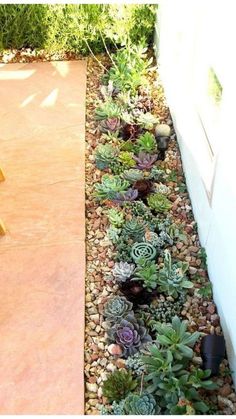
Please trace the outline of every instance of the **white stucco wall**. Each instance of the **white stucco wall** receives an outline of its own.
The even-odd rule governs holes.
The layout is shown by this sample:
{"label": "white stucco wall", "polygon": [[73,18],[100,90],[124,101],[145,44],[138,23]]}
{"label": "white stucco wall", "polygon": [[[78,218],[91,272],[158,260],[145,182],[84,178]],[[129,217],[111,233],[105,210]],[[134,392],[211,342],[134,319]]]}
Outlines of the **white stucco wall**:
{"label": "white stucco wall", "polygon": [[[221,3],[220,15],[214,7],[211,10],[211,20],[208,21],[209,35],[211,31],[211,21],[216,23],[220,16],[220,25],[217,26],[221,36],[207,43],[208,34],[204,33],[202,48],[207,55],[212,42],[217,43],[218,50],[221,57],[220,68],[223,91],[222,114],[218,133],[219,137],[219,146],[213,157],[196,106],[194,93],[197,87],[197,82],[196,41],[202,34],[202,19],[206,14],[206,2],[194,2],[166,0],[159,5],[158,15],[157,52],[161,75],[180,146],[184,170],[195,216],[198,225],[201,244],[206,250],[208,258],[208,269],[210,278],[213,284],[213,291],[227,344],[227,351],[232,370],[236,373],[236,247],[235,243],[236,233],[236,145],[234,123],[235,117],[234,113],[235,91],[235,80],[231,49],[227,29],[231,28],[231,37],[235,38],[232,32],[234,26],[230,19],[234,14],[229,4],[224,8]],[[236,377],[234,372],[234,381]]]}

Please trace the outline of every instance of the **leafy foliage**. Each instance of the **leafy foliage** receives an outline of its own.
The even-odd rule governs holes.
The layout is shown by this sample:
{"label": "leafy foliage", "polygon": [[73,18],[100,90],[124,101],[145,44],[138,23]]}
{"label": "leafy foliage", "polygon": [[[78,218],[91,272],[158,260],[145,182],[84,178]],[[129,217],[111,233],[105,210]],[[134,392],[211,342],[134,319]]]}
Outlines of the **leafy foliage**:
{"label": "leafy foliage", "polygon": [[2,4],[0,7],[0,48],[4,49],[9,48],[14,48],[18,49],[32,47],[30,48],[44,49],[48,52],[63,51],[72,51],[77,53],[86,55],[90,52],[88,45],[95,53],[104,51],[104,39],[108,47],[114,46],[114,42],[119,46],[126,44],[130,42],[136,44],[142,42],[148,45],[152,40],[154,29],[156,9],[155,5],[85,4]]}
{"label": "leafy foliage", "polygon": [[133,379],[132,375],[131,373],[121,369],[114,372],[109,375],[106,381],[104,381],[103,386],[103,395],[108,398],[109,401],[115,401],[117,402],[123,399],[133,390],[137,387],[137,381]]}

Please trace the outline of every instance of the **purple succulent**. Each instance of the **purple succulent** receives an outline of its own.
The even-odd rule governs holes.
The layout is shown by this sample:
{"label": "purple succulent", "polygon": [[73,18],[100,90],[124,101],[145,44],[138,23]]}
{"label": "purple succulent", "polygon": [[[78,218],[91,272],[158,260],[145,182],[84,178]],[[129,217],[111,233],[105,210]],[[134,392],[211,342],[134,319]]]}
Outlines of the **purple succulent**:
{"label": "purple succulent", "polygon": [[137,155],[139,156],[133,156],[134,160],[137,162],[137,166],[135,166],[139,169],[151,169],[154,164],[156,161],[158,156],[156,155],[158,154],[151,154],[153,155],[143,152],[141,152]]}
{"label": "purple succulent", "polygon": [[105,133],[109,132],[113,132],[113,133],[121,129],[121,122],[119,118],[113,117],[111,118],[106,119],[102,121],[101,120],[100,126],[100,130]]}
{"label": "purple succulent", "polygon": [[118,203],[123,203],[121,202],[129,201],[130,202],[136,200],[138,196],[138,191],[139,190],[130,188],[124,193],[118,193],[116,194],[114,199],[112,200]]}
{"label": "purple succulent", "polygon": [[151,341],[151,336],[147,332],[146,328],[139,322],[136,320],[132,314],[129,314],[117,324],[114,325],[108,332],[108,337],[111,343],[115,343],[119,345],[123,351],[122,356],[127,357],[134,355],[144,344]]}

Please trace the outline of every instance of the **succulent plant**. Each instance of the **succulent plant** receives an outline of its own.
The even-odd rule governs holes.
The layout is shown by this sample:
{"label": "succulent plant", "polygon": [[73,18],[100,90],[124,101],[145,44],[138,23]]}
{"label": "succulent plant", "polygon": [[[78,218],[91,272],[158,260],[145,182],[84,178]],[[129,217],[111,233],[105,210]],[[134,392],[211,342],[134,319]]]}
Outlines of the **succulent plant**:
{"label": "succulent plant", "polygon": [[130,188],[125,192],[121,193],[121,192],[115,194],[114,198],[113,199],[115,202],[120,203],[127,202],[125,201],[131,202],[136,200],[138,196],[138,191],[136,189]]}
{"label": "succulent plant", "polygon": [[132,315],[128,315],[118,323],[111,327],[107,332],[110,342],[118,344],[122,350],[122,356],[126,358],[129,356],[133,355],[141,349],[144,344],[151,341],[151,338],[144,326],[138,322]]}
{"label": "succulent plant", "polygon": [[136,394],[130,394],[126,397],[124,405],[124,409],[127,415],[154,415],[160,411],[160,409],[157,410],[156,402],[152,394],[146,393],[144,393],[140,395]]}
{"label": "succulent plant", "polygon": [[103,175],[101,183],[95,185],[95,194],[98,199],[103,201],[108,199],[112,199],[115,198],[116,194],[119,193],[126,192],[129,186],[129,182],[123,179],[122,179],[117,175],[109,175],[105,174],[107,175]]}
{"label": "succulent plant", "polygon": [[143,375],[145,371],[145,369],[144,365],[142,361],[139,353],[136,353],[136,354],[127,358],[125,362],[126,368],[134,373],[134,375],[139,376]]}
{"label": "succulent plant", "polygon": [[126,123],[123,128],[122,132],[122,136],[124,140],[134,139],[138,136],[140,132],[140,126],[134,123]]}
{"label": "succulent plant", "polygon": [[152,331],[155,331],[155,326],[157,322],[163,322],[167,323],[171,322],[173,317],[177,315],[177,316],[181,318],[181,312],[183,309],[183,305],[186,299],[180,297],[177,301],[162,300],[158,299],[158,301],[154,301],[150,306],[146,306],[141,310],[137,313],[139,318],[144,321],[146,327]]}
{"label": "succulent plant", "polygon": [[135,275],[133,279],[134,280],[142,281],[144,288],[148,288],[146,289],[151,292],[153,290],[157,288],[157,280],[158,276],[157,272],[157,268],[156,264],[152,261],[149,261],[145,259],[140,258],[137,262],[137,267],[135,271]]}
{"label": "succulent plant", "polygon": [[143,236],[143,241],[146,242],[151,243],[153,246],[158,247],[159,247],[159,244],[160,240],[158,234],[152,231],[146,231],[144,237]]}
{"label": "succulent plant", "polygon": [[151,181],[144,179],[140,179],[142,180],[137,180],[133,185],[134,188],[138,190],[138,193],[140,198],[144,198],[150,193],[152,188],[152,184]]}
{"label": "succulent plant", "polygon": [[123,212],[119,210],[114,208],[109,208],[107,212],[108,219],[111,225],[112,225],[118,228],[122,227],[125,221]]}
{"label": "succulent plant", "polygon": [[104,100],[110,99],[111,98],[115,98],[119,93],[119,88],[118,90],[115,86],[114,88],[113,82],[109,80],[108,85],[102,85],[100,89],[101,93],[102,96]]}
{"label": "succulent plant", "polygon": [[156,193],[148,196],[147,201],[149,206],[152,210],[156,212],[165,213],[169,211],[171,209],[172,205],[171,203],[166,196],[161,194],[162,193]]}
{"label": "succulent plant", "polygon": [[202,334],[198,332],[191,333],[187,331],[188,321],[182,321],[179,317],[175,316],[172,320],[171,324],[160,323],[156,323],[155,328],[156,333],[157,331],[156,339],[159,344],[164,348],[171,351],[175,359],[180,360],[187,358],[191,359],[193,355],[193,351],[192,348]]}
{"label": "succulent plant", "polygon": [[153,154],[153,155],[142,152],[141,152],[137,155],[139,156],[134,156],[134,158],[137,163],[137,168],[143,170],[147,170],[152,168],[157,159],[157,155],[155,154]]}
{"label": "succulent plant", "polygon": [[172,261],[170,253],[168,250],[165,250],[164,259],[164,267],[159,271],[158,278],[158,282],[159,286],[158,290],[174,298],[177,298],[179,294],[185,294],[186,290],[193,287],[193,283],[187,279],[185,274],[189,266],[187,262],[179,262],[172,264]]}
{"label": "succulent plant", "polygon": [[133,311],[132,310],[133,304],[126,299],[125,297],[120,296],[116,296],[111,298],[110,298],[105,305],[103,313],[105,318],[112,323],[117,323],[129,313],[133,315]]}
{"label": "succulent plant", "polygon": [[131,254],[132,245],[126,241],[124,237],[121,235],[119,242],[116,245],[116,253],[114,259],[118,262],[123,262],[132,263],[133,261]]}
{"label": "succulent plant", "polygon": [[143,128],[147,130],[151,130],[155,127],[153,126],[159,122],[159,121],[160,120],[149,112],[145,113],[140,112],[140,114],[137,119],[137,123]]}
{"label": "succulent plant", "polygon": [[133,379],[132,374],[123,369],[121,369],[111,373],[108,377],[106,381],[103,382],[103,395],[110,401],[114,401],[118,402],[123,399],[132,391],[137,387],[137,381]]}
{"label": "succulent plant", "polygon": [[101,121],[99,127],[101,132],[106,133],[110,133],[108,132],[114,133],[118,132],[121,128],[122,126],[121,122],[119,118],[114,117],[112,118],[105,119]]}
{"label": "succulent plant", "polygon": [[123,234],[134,241],[141,241],[143,236],[144,236],[145,230],[146,225],[145,222],[141,222],[134,218],[130,221],[128,221],[124,224],[123,229]]}
{"label": "succulent plant", "polygon": [[159,168],[155,166],[153,167],[152,167],[150,172],[149,177],[150,180],[159,181],[163,181],[165,177],[165,171],[163,169],[159,169]]}
{"label": "succulent plant", "polygon": [[131,183],[133,183],[142,179],[143,179],[143,174],[141,170],[135,169],[128,169],[130,170],[125,170],[123,173],[123,177]]}
{"label": "succulent plant", "polygon": [[95,112],[95,116],[97,120],[104,120],[112,118],[120,118],[122,113],[122,110],[115,102],[110,99],[102,103],[96,108]]}
{"label": "succulent plant", "polygon": [[170,194],[170,189],[169,187],[165,185],[160,183],[160,184],[157,185],[156,183],[155,188],[155,192],[158,193],[163,194],[161,195],[166,195]]}
{"label": "succulent plant", "polygon": [[98,169],[103,170],[110,167],[112,163],[117,156],[118,152],[117,149],[110,144],[101,144],[96,148],[95,157],[95,162]]}
{"label": "succulent plant", "polygon": [[148,112],[149,112],[153,109],[154,105],[154,102],[152,97],[148,95],[139,95],[137,98],[135,105],[135,109],[136,107],[139,111],[140,110],[145,113]]}
{"label": "succulent plant", "polygon": [[137,143],[137,144],[139,151],[142,151],[147,153],[151,153],[157,150],[157,147],[154,135],[148,132],[146,132],[138,138]]}
{"label": "succulent plant", "polygon": [[136,163],[133,157],[133,153],[131,152],[125,151],[121,151],[118,157],[119,162],[121,163],[124,168],[130,168],[134,167]]}
{"label": "succulent plant", "polygon": [[122,262],[116,262],[113,269],[113,275],[115,278],[117,282],[124,282],[128,279],[133,275],[135,269],[135,265],[131,263],[120,261]]}
{"label": "succulent plant", "polygon": [[119,241],[120,233],[121,233],[121,229],[118,228],[114,226],[110,226],[107,231],[107,236],[110,241],[114,244],[118,242]]}

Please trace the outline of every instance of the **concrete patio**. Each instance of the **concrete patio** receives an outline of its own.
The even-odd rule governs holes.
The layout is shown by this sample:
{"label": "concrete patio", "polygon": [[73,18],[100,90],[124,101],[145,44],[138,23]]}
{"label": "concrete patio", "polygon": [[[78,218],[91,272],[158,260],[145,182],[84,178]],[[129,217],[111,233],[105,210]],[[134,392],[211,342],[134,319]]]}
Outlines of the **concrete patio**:
{"label": "concrete patio", "polygon": [[0,165],[7,179],[0,184],[0,195],[1,199],[0,216],[7,228],[7,234],[0,238],[0,393],[0,414],[84,414],[83,372],[84,344],[84,286],[85,266],[84,151],[85,121],[86,67],[85,61],[22,64],[0,64],[0,88],[1,154]]}

